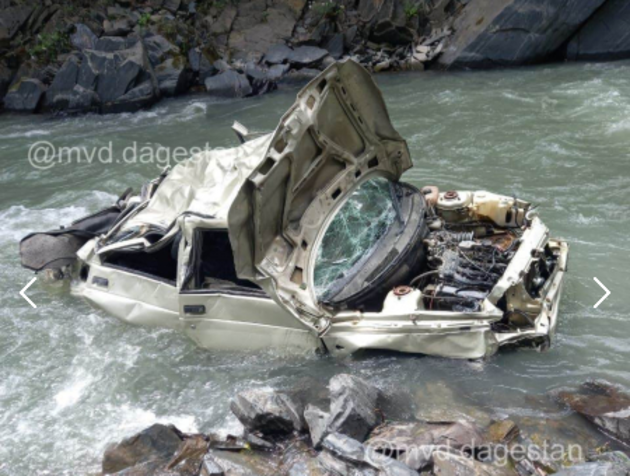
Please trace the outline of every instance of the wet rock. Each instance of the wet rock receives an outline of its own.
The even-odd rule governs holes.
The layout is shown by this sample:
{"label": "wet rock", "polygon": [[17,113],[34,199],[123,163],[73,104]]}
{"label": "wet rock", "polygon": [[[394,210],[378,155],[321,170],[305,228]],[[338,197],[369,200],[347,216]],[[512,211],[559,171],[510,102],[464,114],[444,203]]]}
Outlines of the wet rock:
{"label": "wet rock", "polygon": [[6,110],[21,112],[36,112],[42,101],[47,87],[38,79],[24,79],[17,84],[11,87],[4,99],[4,106]]}
{"label": "wet rock", "polygon": [[258,95],[265,94],[274,90],[277,89],[277,85],[275,81],[269,78],[267,70],[266,70],[255,64],[250,63],[243,69],[250,82],[252,89],[252,95]]}
{"label": "wet rock", "polygon": [[169,461],[178,450],[182,441],[181,433],[172,425],[155,424],[141,432],[117,444],[110,445],[105,452],[102,464],[102,473],[107,474],[115,473],[140,464],[152,461],[159,461],[164,462]]}
{"label": "wet rock", "polygon": [[76,30],[70,37],[70,42],[75,49],[79,50],[90,49],[94,49],[98,38],[92,31],[89,27],[81,23],[77,23],[75,26]]}
{"label": "wet rock", "polygon": [[485,438],[488,443],[497,445],[510,443],[516,439],[520,432],[516,423],[510,420],[504,420],[495,422],[485,429]]}
{"label": "wet rock", "polygon": [[304,412],[304,418],[310,434],[312,444],[316,448],[318,448],[326,434],[328,424],[329,414],[316,407],[308,404]]}
{"label": "wet rock", "polygon": [[155,103],[159,98],[156,94],[155,86],[151,80],[148,80],[143,83],[135,87],[120,97],[113,101],[101,105],[101,113],[113,113],[134,112],[149,107]]}
{"label": "wet rock", "polygon": [[[231,403],[230,407],[232,411],[239,420],[249,431],[256,432],[269,436],[285,436],[304,430],[304,424],[300,408],[288,395],[270,390],[262,389],[241,391]],[[239,74],[234,72],[226,72],[221,75],[232,73]]]}
{"label": "wet rock", "polygon": [[382,418],[378,411],[378,402],[381,394],[378,389],[360,378],[346,374],[341,374],[332,378],[329,385],[331,402],[328,432],[338,432],[363,442],[371,431],[381,422]]}
{"label": "wet rock", "polygon": [[630,444],[630,395],[625,394],[609,384],[598,382],[583,385],[577,392],[561,392],[559,396],[560,400],[576,412],[605,432],[625,442]]}
{"label": "wet rock", "polygon": [[317,453],[310,448],[304,441],[298,440],[289,446],[283,453],[281,459],[281,463],[280,474],[288,476],[325,476],[324,470],[318,462],[317,457]]}
{"label": "wet rock", "polygon": [[264,56],[264,61],[269,64],[280,64],[286,62],[291,54],[293,50],[284,44],[277,44],[270,47],[267,51]]}
{"label": "wet rock", "polygon": [[365,455],[366,451],[364,446],[359,442],[347,436],[337,433],[330,433],[323,441],[322,446],[327,450],[337,457],[349,462],[360,464],[365,462]]}
{"label": "wet rock", "polygon": [[287,64],[277,64],[270,67],[267,72],[267,76],[269,80],[276,82],[285,76],[289,70],[290,66]]}
{"label": "wet rock", "polygon": [[134,23],[128,18],[121,18],[111,21],[106,19],[103,24],[104,34],[107,36],[125,36],[129,34],[133,29]]}
{"label": "wet rock", "polygon": [[75,114],[93,111],[97,111],[101,100],[96,92],[86,89],[77,84],[72,89],[68,90],[56,91],[52,95],[50,89],[46,95],[46,107],[51,110],[57,112],[63,112],[69,114]]}
{"label": "wet rock", "polygon": [[603,61],[630,58],[630,31],[628,27],[630,20],[630,4],[625,0],[607,0],[605,4],[581,27],[568,44],[566,56],[571,60]]}
{"label": "wet rock", "polygon": [[251,86],[246,76],[237,72],[232,70],[228,70],[206,79],[204,83],[207,91],[212,95],[225,97],[238,98],[245,97],[251,95],[253,91]]}
{"label": "wet rock", "polygon": [[475,476],[507,476],[509,475],[516,476],[516,472],[505,467],[498,466],[494,466],[478,462],[473,459],[463,455],[442,451],[436,451],[433,456],[434,465],[433,468],[433,474],[436,476],[454,476],[458,475]]}
{"label": "wet rock", "polygon": [[181,58],[169,58],[155,68],[155,75],[159,85],[160,93],[165,96],[173,96],[181,94],[187,91],[190,84],[191,75],[184,62]]}
{"label": "wet rock", "polygon": [[605,0],[568,0],[562,3],[533,0],[502,0],[486,3],[471,2],[464,9],[461,15],[455,20],[454,27],[455,32],[438,61],[441,66],[447,68],[454,67],[485,68],[501,66],[512,66],[540,62],[556,52],[599,7],[603,4]]}
{"label": "wet rock", "polygon": [[301,66],[311,66],[317,63],[327,56],[328,52],[324,49],[311,46],[301,46],[291,51],[286,59],[291,63]]}
{"label": "wet rock", "polygon": [[589,456],[588,459],[589,462],[601,462],[612,463],[617,464],[623,466],[630,472],[630,456],[620,451],[613,451],[615,452],[597,453]]}
{"label": "wet rock", "polygon": [[74,56],[70,56],[56,74],[47,94],[47,99],[58,92],[68,91],[72,90],[77,83],[80,67],[80,61],[78,57]]}
{"label": "wet rock", "polygon": [[166,464],[165,469],[182,476],[197,476],[199,472],[206,454],[209,448],[209,444],[204,437],[200,435],[196,435],[191,437],[186,438],[175,456]]}
{"label": "wet rock", "polygon": [[202,467],[201,476],[205,474],[206,468],[213,468],[216,473],[216,468],[220,468],[224,472],[226,476],[259,476],[274,475],[278,474],[278,470],[279,462],[275,455],[262,452],[245,451],[237,452],[233,451],[211,450],[205,455]]}

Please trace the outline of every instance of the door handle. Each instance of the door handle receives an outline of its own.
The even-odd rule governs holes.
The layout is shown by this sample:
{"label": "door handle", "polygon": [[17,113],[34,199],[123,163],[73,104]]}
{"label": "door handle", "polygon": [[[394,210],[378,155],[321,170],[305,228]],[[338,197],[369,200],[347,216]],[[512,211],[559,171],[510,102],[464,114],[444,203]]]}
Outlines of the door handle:
{"label": "door handle", "polygon": [[183,309],[184,313],[184,314],[197,315],[201,315],[206,313],[206,309],[205,305],[184,305]]}

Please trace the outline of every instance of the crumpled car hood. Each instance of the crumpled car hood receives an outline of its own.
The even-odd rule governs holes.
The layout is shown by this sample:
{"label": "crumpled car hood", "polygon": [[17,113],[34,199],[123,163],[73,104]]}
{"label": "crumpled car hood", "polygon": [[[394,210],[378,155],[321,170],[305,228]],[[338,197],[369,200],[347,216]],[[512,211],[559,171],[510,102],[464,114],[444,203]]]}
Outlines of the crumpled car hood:
{"label": "crumpled car hood", "polygon": [[242,186],[228,212],[228,227],[235,258],[237,275],[243,279],[257,280],[278,303],[316,331],[323,331],[327,324],[326,311],[319,306],[314,292],[313,272],[317,243],[334,214],[359,184],[374,176],[383,176],[395,182],[412,164],[407,144],[392,126],[382,95],[368,72],[354,61],[332,64],[300,92],[295,103],[283,117],[272,137],[263,159]]}

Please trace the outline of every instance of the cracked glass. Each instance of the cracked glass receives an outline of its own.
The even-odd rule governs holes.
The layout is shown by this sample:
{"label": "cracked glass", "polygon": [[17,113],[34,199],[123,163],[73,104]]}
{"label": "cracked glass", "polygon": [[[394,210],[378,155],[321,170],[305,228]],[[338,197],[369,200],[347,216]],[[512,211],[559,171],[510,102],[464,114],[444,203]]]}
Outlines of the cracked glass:
{"label": "cracked glass", "polygon": [[336,282],[345,278],[363,258],[367,258],[378,241],[383,236],[395,219],[396,212],[391,193],[390,181],[383,178],[375,178],[365,182],[355,190],[336,214],[325,233],[317,254],[314,272],[314,281],[316,297],[320,300],[325,299],[326,293],[334,286]]}

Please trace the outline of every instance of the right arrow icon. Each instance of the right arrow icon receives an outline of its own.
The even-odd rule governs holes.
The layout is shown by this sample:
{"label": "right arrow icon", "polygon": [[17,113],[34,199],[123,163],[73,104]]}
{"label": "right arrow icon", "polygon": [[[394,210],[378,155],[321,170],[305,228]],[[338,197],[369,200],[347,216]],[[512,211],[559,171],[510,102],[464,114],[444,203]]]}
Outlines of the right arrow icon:
{"label": "right arrow icon", "polygon": [[609,289],[605,287],[602,283],[598,278],[594,277],[594,281],[605,291],[605,293],[601,298],[593,307],[596,309],[599,307],[602,302],[604,302],[611,293]]}

